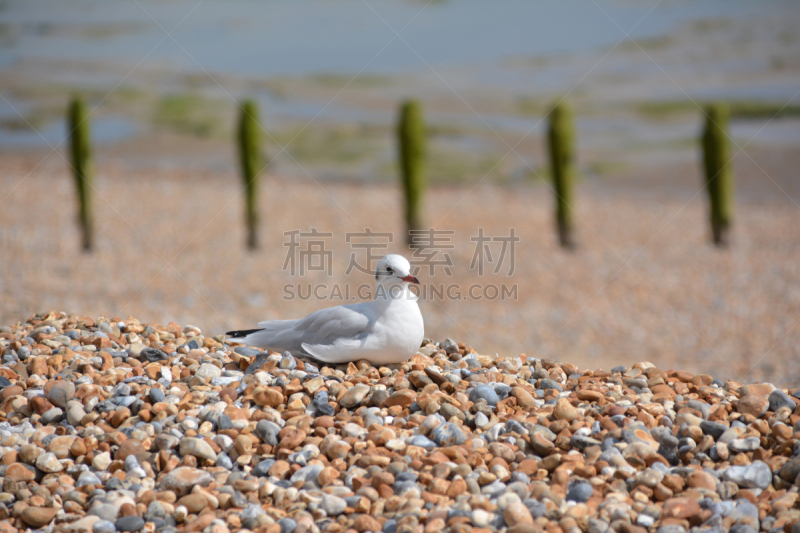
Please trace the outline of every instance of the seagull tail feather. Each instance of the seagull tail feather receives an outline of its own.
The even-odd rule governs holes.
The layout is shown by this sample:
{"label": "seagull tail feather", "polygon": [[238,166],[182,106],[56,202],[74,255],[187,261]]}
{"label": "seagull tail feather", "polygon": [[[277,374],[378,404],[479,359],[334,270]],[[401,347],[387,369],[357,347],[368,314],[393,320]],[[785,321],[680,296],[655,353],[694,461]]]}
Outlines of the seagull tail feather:
{"label": "seagull tail feather", "polygon": [[226,332],[229,341],[245,341],[247,336],[258,332],[263,331],[263,328],[255,328],[257,329],[237,330]]}

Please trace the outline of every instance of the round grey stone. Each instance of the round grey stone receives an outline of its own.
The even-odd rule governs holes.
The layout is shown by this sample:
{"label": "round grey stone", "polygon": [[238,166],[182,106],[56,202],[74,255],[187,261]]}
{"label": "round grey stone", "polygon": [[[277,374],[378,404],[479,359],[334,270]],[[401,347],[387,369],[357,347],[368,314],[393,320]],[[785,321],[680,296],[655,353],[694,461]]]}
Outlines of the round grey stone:
{"label": "round grey stone", "polygon": [[282,518],[278,523],[281,529],[281,533],[292,533],[297,527],[297,523],[293,520],[289,518]]}
{"label": "round grey stone", "polygon": [[490,405],[494,406],[501,400],[494,388],[488,385],[482,384],[471,389],[469,393],[469,400],[474,403],[479,399],[483,399]]}
{"label": "round grey stone", "polygon": [[493,387],[499,398],[502,400],[506,398],[510,395],[511,391],[511,386],[501,383],[494,383]]}
{"label": "round grey stone", "polygon": [[584,503],[590,499],[593,494],[594,490],[590,483],[581,481],[575,481],[570,483],[568,489],[566,497],[567,501],[574,501],[580,503]]}
{"label": "round grey stone", "polygon": [[108,520],[101,520],[96,521],[92,526],[93,533],[114,533],[116,530],[114,523]]}
{"label": "round grey stone", "polygon": [[264,442],[272,446],[278,446],[278,434],[280,429],[275,423],[262,419],[257,424],[255,431],[256,435]]}
{"label": "round grey stone", "polygon": [[343,499],[335,496],[323,493],[321,506],[328,516],[334,517],[344,513],[348,503]]}
{"label": "round grey stone", "polygon": [[797,405],[796,401],[787,394],[779,389],[775,389],[768,397],[769,405],[769,410],[774,412],[783,407],[787,407],[793,411]]}
{"label": "round grey stone", "polygon": [[239,515],[243,526],[250,529],[255,529],[257,526],[257,520],[258,516],[265,513],[263,509],[259,506],[255,504],[249,504]]}
{"label": "round grey stone", "polygon": [[164,352],[160,350],[153,348],[149,347],[142,350],[139,355],[140,360],[142,359],[146,360],[150,362],[155,362],[168,359],[168,355]]}
{"label": "round grey stone", "polygon": [[233,428],[231,419],[225,414],[221,414],[217,419],[217,426],[219,430],[225,430]]}
{"label": "round grey stone", "polygon": [[126,532],[137,532],[141,530],[145,525],[145,521],[141,517],[135,516],[126,516],[119,519],[115,522],[115,527],[117,531]]}
{"label": "round grey stone", "polygon": [[124,467],[125,471],[128,471],[135,468],[139,466],[138,460],[137,459],[135,455],[130,455],[125,458],[124,463]]}
{"label": "round grey stone", "polygon": [[162,518],[166,515],[166,511],[162,505],[158,500],[153,500],[149,505],[146,513],[144,517],[148,519],[157,518]]}
{"label": "round grey stone", "polygon": [[63,416],[63,411],[59,408],[55,407],[50,409],[41,415],[41,420],[42,424],[47,425],[54,423],[60,422]]}
{"label": "round grey stone", "polygon": [[523,501],[524,504],[528,509],[534,519],[538,518],[544,515],[547,511],[545,504],[535,499],[530,498]]}
{"label": "round grey stone", "polygon": [[262,351],[242,346],[237,346],[234,350],[234,352],[240,355],[247,357],[253,357],[258,355],[262,353]]}
{"label": "round grey stone", "polygon": [[779,476],[784,480],[790,483],[794,482],[800,474],[800,455],[796,455],[789,460],[789,461],[785,463],[779,471]]}
{"label": "round grey stone", "polygon": [[467,439],[464,434],[457,425],[451,422],[439,426],[432,431],[432,439],[438,446],[451,446],[463,444]]}
{"label": "round grey stone", "polygon": [[153,404],[164,401],[165,397],[164,393],[161,389],[155,388],[150,388],[148,395],[151,402]]}
{"label": "round grey stone", "polygon": [[252,474],[259,477],[268,476],[269,471],[276,462],[274,459],[267,459],[258,463],[254,469],[253,468]]}
{"label": "round grey stone", "polygon": [[311,482],[316,483],[318,476],[324,467],[320,464],[316,464],[300,468],[290,478],[291,483],[294,483],[298,481]]}
{"label": "round grey stone", "polygon": [[327,403],[317,405],[316,412],[318,415],[331,416],[335,415],[335,409]]}
{"label": "round grey stone", "polygon": [[772,479],[772,473],[769,466],[761,461],[754,461],[751,465],[743,466],[732,466],[725,469],[722,475],[724,480],[733,482],[742,488],[755,488],[766,489],[771,485]]}
{"label": "round grey stone", "polygon": [[112,521],[116,520],[118,513],[118,508],[111,504],[104,503],[93,506],[87,514],[97,516],[103,520]]}
{"label": "round grey stone", "polygon": [[411,438],[409,442],[410,445],[420,447],[429,451],[436,447],[436,443],[432,441],[428,438],[423,435],[416,435]]}
{"label": "round grey stone", "polygon": [[224,453],[220,453],[217,457],[215,462],[215,466],[225,468],[226,470],[230,470],[234,467],[231,459],[228,455]]}
{"label": "round grey stone", "polygon": [[489,422],[489,420],[487,416],[483,413],[479,412],[475,415],[474,420],[474,424],[476,428],[479,428],[483,426]]}
{"label": "round grey stone", "polygon": [[62,409],[66,407],[67,402],[75,396],[75,386],[72,382],[66,381],[59,381],[51,388],[47,395],[48,400],[54,405]]}
{"label": "round grey stone", "polygon": [[562,392],[563,388],[560,384],[549,378],[540,379],[539,388],[544,390],[551,389],[558,390],[556,391]]}
{"label": "round grey stone", "polygon": [[722,435],[729,427],[724,424],[717,422],[704,420],[700,423],[700,427],[704,434],[712,436],[715,440],[719,439]]}

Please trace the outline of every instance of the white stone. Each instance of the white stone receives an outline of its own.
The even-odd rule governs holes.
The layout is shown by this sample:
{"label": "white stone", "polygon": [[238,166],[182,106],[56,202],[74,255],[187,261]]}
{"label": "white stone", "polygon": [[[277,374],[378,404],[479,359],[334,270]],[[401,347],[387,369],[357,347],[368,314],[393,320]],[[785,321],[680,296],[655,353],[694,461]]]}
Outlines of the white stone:
{"label": "white stone", "polygon": [[111,457],[109,452],[104,452],[95,456],[92,462],[92,466],[99,471],[106,471],[110,465],[112,461]]}
{"label": "white stone", "polygon": [[221,375],[221,369],[210,363],[206,363],[201,365],[199,369],[195,372],[195,376],[203,378],[213,378],[217,377]]}
{"label": "white stone", "polygon": [[216,460],[216,455],[210,445],[202,439],[192,438],[185,438],[181,440],[179,449],[182,456],[188,455],[192,455],[199,458],[214,461]]}
{"label": "white stone", "polygon": [[40,455],[36,460],[36,467],[47,473],[55,473],[63,470],[63,466],[54,453],[50,452]]}

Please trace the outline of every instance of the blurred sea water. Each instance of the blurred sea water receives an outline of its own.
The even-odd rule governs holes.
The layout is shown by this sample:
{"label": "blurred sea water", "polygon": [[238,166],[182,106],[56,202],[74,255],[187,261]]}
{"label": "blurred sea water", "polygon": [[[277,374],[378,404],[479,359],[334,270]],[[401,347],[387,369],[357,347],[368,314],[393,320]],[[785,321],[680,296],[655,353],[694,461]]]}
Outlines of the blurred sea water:
{"label": "blurred sea water", "polygon": [[[98,109],[93,114],[93,138],[108,145],[142,138],[161,127],[188,137],[228,138],[237,99],[254,97],[260,104],[274,144],[293,143],[292,157],[320,177],[368,179],[390,177],[394,156],[389,139],[398,100],[412,95],[423,100],[437,139],[440,168],[434,175],[479,177],[494,166],[513,140],[541,134],[547,105],[564,94],[579,102],[578,125],[584,147],[628,149],[633,146],[688,147],[697,130],[697,103],[714,99],[767,100],[777,109],[798,94],[800,79],[794,57],[800,54],[800,33],[786,22],[800,19],[800,3],[785,1],[760,3],[737,0],[660,1],[600,0],[432,0],[394,1],[378,0],[119,0],[4,0],[0,10],[0,149],[46,149],[67,139],[62,110],[70,93],[83,92]],[[795,144],[799,129],[795,118],[789,123],[769,123],[762,137]],[[523,145],[518,150],[529,162],[500,170],[503,175],[522,176],[541,164],[534,150]],[[734,126],[734,135],[760,131],[766,121]],[[220,169],[231,165],[226,155],[202,162]],[[457,161],[463,153],[478,155],[466,165]],[[684,121],[661,120],[681,111]],[[639,102],[666,102],[644,110]],[[291,171],[279,156],[278,169]]]}
{"label": "blurred sea water", "polygon": [[[209,71],[257,76],[311,74],[325,72],[354,73],[396,73],[426,68],[405,43],[411,43],[434,68],[496,63],[510,57],[584,53],[595,48],[615,44],[627,34],[634,39],[653,38],[666,34],[682,22],[724,18],[746,19],[764,12],[763,3],[734,0],[668,1],[503,0],[490,2],[475,0],[420,1],[349,0],[177,0],[166,2],[152,0],[6,0],[0,7],[1,40],[0,67],[37,59],[125,62],[154,61],[188,72]],[[770,2],[770,9],[778,9],[792,2]]]}

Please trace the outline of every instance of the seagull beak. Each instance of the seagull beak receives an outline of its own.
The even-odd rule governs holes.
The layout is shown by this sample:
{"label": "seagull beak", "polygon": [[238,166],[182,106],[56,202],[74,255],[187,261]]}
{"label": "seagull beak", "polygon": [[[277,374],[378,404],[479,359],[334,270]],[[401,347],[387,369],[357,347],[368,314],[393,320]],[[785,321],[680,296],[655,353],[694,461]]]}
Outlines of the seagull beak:
{"label": "seagull beak", "polygon": [[409,275],[399,278],[402,280],[406,282],[417,284],[421,283],[420,282],[416,277],[409,274]]}

